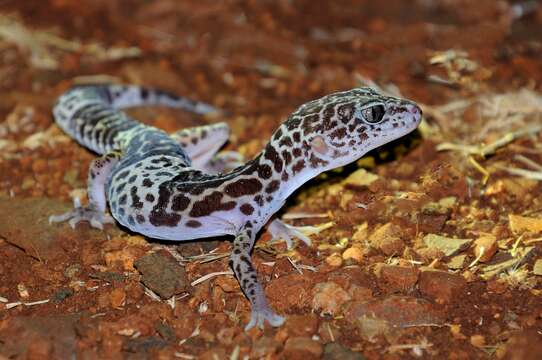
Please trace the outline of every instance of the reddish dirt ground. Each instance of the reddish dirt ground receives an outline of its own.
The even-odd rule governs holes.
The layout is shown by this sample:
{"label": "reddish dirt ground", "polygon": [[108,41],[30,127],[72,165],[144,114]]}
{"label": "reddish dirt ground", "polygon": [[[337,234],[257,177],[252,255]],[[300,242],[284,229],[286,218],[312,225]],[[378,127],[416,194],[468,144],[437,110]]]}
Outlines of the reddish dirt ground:
{"label": "reddish dirt ground", "polygon": [[[0,359],[135,358],[223,359],[256,358],[281,359],[381,359],[426,358],[459,359],[539,359],[542,355],[542,264],[541,255],[542,205],[542,137],[538,127],[542,122],[542,6],[529,8],[537,2],[448,0],[444,1],[246,1],[176,0],[7,1],[0,2],[0,309]],[[250,316],[249,305],[232,275],[202,276],[228,271],[229,238],[183,243],[156,242],[110,224],[103,233],[81,223],[73,230],[66,224],[48,225],[48,217],[70,208],[70,192],[85,187],[88,165],[95,156],[64,135],[52,120],[51,108],[56,98],[74,82],[113,81],[153,86],[207,102],[225,110],[233,133],[228,147],[250,158],[260,151],[275,128],[300,104],[329,93],[358,86],[366,78],[388,90],[398,89],[402,95],[422,104],[425,118],[420,130],[345,168],[320,176],[295,193],[280,214],[293,224],[322,226],[310,247],[300,243],[290,252],[283,243],[273,243],[264,229],[252,256],[273,308],[288,318],[283,327],[242,331]],[[129,111],[137,119],[169,131],[216,121],[166,109],[146,108]],[[531,169],[527,175],[511,168]]]}

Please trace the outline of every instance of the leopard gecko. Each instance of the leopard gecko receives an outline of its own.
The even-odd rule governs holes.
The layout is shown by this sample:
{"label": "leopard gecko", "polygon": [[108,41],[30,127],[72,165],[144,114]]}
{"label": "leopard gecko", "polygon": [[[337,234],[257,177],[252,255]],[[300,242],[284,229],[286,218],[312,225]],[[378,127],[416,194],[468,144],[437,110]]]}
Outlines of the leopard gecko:
{"label": "leopard gecko", "polygon": [[[73,87],[60,97],[52,110],[57,124],[80,144],[101,155],[91,163],[88,178],[88,206],[82,206],[76,198],[73,211],[49,218],[52,222],[69,221],[73,228],[79,221],[88,221],[94,227],[102,229],[104,224],[116,221],[130,230],[153,238],[178,241],[228,235],[234,236],[230,261],[231,267],[251,305],[251,318],[245,329],[263,326],[266,320],[271,326],[279,326],[286,320],[271,309],[251,261],[251,251],[259,231],[266,223],[273,238],[282,238],[292,247],[292,237],[296,237],[310,245],[310,239],[296,228],[271,217],[282,207],[289,195],[310,179],[325,171],[351,163],[373,149],[413,131],[421,121],[421,110],[414,102],[381,94],[370,88],[360,88],[334,93],[303,104],[287,118],[272,135],[268,143],[255,158],[243,164],[236,164],[240,159],[232,153],[217,153],[229,137],[229,126],[223,122],[182,130],[172,134],[136,121],[123,112],[123,108],[145,105],[160,105],[174,107],[200,114],[205,114],[217,110],[210,105],[180,97],[158,90],[126,85],[90,85]],[[108,203],[113,219],[106,213]],[[233,170],[225,171],[233,165],[237,165]]]}

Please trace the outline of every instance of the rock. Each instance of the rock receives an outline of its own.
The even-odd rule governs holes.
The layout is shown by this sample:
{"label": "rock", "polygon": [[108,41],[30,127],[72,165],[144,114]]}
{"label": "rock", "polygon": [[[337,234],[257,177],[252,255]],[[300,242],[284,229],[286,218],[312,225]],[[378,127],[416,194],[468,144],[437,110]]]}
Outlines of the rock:
{"label": "rock", "polygon": [[255,359],[259,359],[276,354],[281,346],[281,344],[277,341],[271,337],[266,336],[262,336],[262,337],[255,340],[252,347],[251,358]]}
{"label": "rock", "polygon": [[425,245],[429,248],[435,248],[443,252],[446,256],[450,256],[454,255],[468,247],[472,240],[470,239],[460,239],[450,238],[434,234],[427,234],[423,239]]}
{"label": "rock", "polygon": [[357,227],[357,228],[355,232],[352,236],[352,241],[357,244],[361,244],[365,243],[368,239],[368,223],[366,222]]}
{"label": "rock", "polygon": [[388,223],[383,225],[377,229],[370,235],[369,239],[370,245],[380,250],[387,255],[402,254],[405,246],[401,238],[401,231],[400,227],[391,223]]}
{"label": "rock", "polygon": [[344,185],[348,185],[356,187],[368,186],[369,185],[378,179],[378,175],[372,173],[363,168],[360,168],[349,175],[343,182]]}
{"label": "rock", "polygon": [[77,335],[76,337],[75,326],[78,320],[78,316],[68,315],[62,316],[53,316],[35,317],[23,316],[10,318],[0,323],[0,339],[9,339],[9,341],[3,341],[0,346],[1,353],[0,357],[27,359],[48,359],[52,358],[61,359],[70,359],[76,351]]}
{"label": "rock", "polygon": [[316,311],[325,314],[335,315],[340,313],[342,305],[347,301],[351,300],[351,296],[340,286],[334,282],[326,282],[324,283],[320,283],[314,286],[313,291],[312,308]]}
{"label": "rock", "polygon": [[470,337],[470,344],[478,348],[484,348],[486,345],[485,337],[484,336],[479,334],[475,334]]}
{"label": "rock", "polygon": [[536,275],[542,275],[542,259],[537,259],[533,266],[533,273]]}
{"label": "rock", "polygon": [[166,323],[161,321],[158,321],[155,326],[156,332],[165,340],[169,342],[174,341],[175,339],[175,333],[173,329]]}
{"label": "rock", "polygon": [[364,262],[363,261],[364,253],[363,249],[358,246],[352,246],[345,250],[342,255],[342,259],[346,261],[348,260],[352,260],[358,263]]}
{"label": "rock", "polygon": [[109,297],[110,303],[112,308],[118,308],[122,307],[125,303],[126,298],[126,294],[123,288],[121,287],[117,287],[119,288],[115,288],[110,292]]}
{"label": "rock", "polygon": [[104,257],[107,267],[125,271],[134,271],[134,262],[146,254],[149,247],[148,243],[140,236],[118,236],[120,237],[115,237],[105,244],[104,249]]}
{"label": "rock", "polygon": [[398,266],[388,265],[380,263],[375,266],[375,273],[381,282],[379,286],[387,292],[406,291],[412,290],[418,280],[419,271],[416,267]]}
{"label": "rock", "polygon": [[447,265],[449,269],[456,270],[463,269],[464,265],[465,267],[465,262],[467,258],[467,254],[460,254],[462,255],[457,255],[451,258]]}
{"label": "rock", "polygon": [[142,257],[135,261],[134,265],[142,275],[141,280],[143,284],[156,293],[163,299],[169,299],[174,295],[184,291],[189,291],[191,288],[184,268],[179,265],[173,258],[157,253],[150,253]]}
{"label": "rock", "polygon": [[217,286],[221,288],[224,292],[229,293],[241,291],[240,290],[239,282],[232,276],[220,276],[216,278],[215,277],[213,284],[215,286]]}
{"label": "rock", "polygon": [[[52,260],[66,255],[64,248],[61,244],[63,236],[65,239],[66,227],[62,224],[49,224],[48,219],[48,215],[64,213],[71,208],[64,203],[46,198],[39,199],[35,198],[21,199],[23,198],[9,199],[8,200],[0,199],[0,238],[4,238],[8,242],[24,250],[26,253],[39,261]],[[86,228],[84,236],[89,237],[97,237],[94,243],[98,243],[105,239],[105,235],[98,231]],[[29,226],[29,219],[31,219],[31,226]]]}
{"label": "rock", "polygon": [[325,258],[325,262],[330,266],[335,267],[339,267],[342,265],[343,261],[340,254],[336,253],[333,253]]}
{"label": "rock", "polygon": [[316,333],[318,326],[318,319],[313,313],[308,315],[292,315],[288,316],[287,320],[284,326],[287,330],[289,335],[296,337],[303,336],[310,337]]}
{"label": "rock", "polygon": [[310,307],[313,299],[312,294],[315,281],[312,274],[307,272],[303,274],[293,273],[273,280],[265,289],[268,299],[272,304],[273,308],[278,312],[291,310],[293,308],[299,308]]}
{"label": "rock", "polygon": [[223,328],[218,331],[217,335],[217,339],[219,343],[225,346],[229,346],[233,343],[233,339],[236,331],[236,328],[232,327],[226,327],[228,328]]}
{"label": "rock", "polygon": [[324,349],[324,353],[323,358],[325,360],[365,360],[365,358],[362,354],[353,351],[345,347],[340,344],[334,342],[326,345]]}
{"label": "rock", "polygon": [[540,336],[536,329],[525,330],[515,334],[506,342],[506,353],[505,358],[511,360],[539,360],[542,353],[542,342],[540,342]]}
{"label": "rock", "polygon": [[462,276],[442,271],[435,271],[430,270],[424,271],[420,274],[418,285],[420,292],[425,296],[427,296],[437,301],[437,302],[450,303],[461,298],[464,292],[467,282]]}
{"label": "rock", "polygon": [[350,295],[353,301],[365,301],[372,300],[373,298],[373,293],[371,289],[366,287],[360,286],[355,284],[351,284],[348,290],[348,292]]}
{"label": "rock", "polygon": [[62,288],[59,290],[52,296],[51,301],[53,301],[55,303],[60,303],[66,299],[74,294],[74,292],[72,289],[68,288]]}
{"label": "rock", "polygon": [[474,245],[475,246],[474,251],[476,258],[478,258],[480,262],[486,262],[490,260],[496,252],[498,248],[497,240],[495,236],[490,234],[487,234],[475,240]]}
{"label": "rock", "polygon": [[509,214],[509,225],[512,232],[516,234],[519,234],[523,232],[528,231],[533,233],[537,233],[542,232],[542,219],[540,218],[525,217],[523,216]]}
{"label": "rock", "polygon": [[293,360],[297,359],[302,360],[315,359],[319,359],[323,353],[323,349],[321,344],[307,337],[292,337],[287,340],[284,346],[283,355],[284,353],[284,358]]}
{"label": "rock", "polygon": [[129,338],[123,343],[122,350],[128,352],[133,353],[137,353],[146,352],[154,348],[160,349],[168,345],[167,341],[159,337],[155,336],[146,336],[148,337]]}
{"label": "rock", "polygon": [[371,339],[375,336],[381,334],[385,335],[395,328],[402,328],[416,326],[439,325],[444,324],[445,318],[444,313],[433,304],[427,300],[408,296],[397,296],[393,295],[388,297],[375,300],[368,302],[353,302],[349,304],[345,312],[345,320],[358,326],[362,335],[367,339]]}

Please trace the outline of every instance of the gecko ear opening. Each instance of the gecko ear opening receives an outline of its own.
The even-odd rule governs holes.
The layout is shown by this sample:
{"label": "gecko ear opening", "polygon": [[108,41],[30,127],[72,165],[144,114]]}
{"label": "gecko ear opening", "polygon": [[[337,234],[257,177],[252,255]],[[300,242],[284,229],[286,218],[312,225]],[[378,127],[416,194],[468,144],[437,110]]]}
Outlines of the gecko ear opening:
{"label": "gecko ear opening", "polygon": [[312,149],[313,150],[318,153],[322,155],[326,154],[328,150],[328,146],[326,142],[322,136],[317,136],[312,139],[310,144]]}

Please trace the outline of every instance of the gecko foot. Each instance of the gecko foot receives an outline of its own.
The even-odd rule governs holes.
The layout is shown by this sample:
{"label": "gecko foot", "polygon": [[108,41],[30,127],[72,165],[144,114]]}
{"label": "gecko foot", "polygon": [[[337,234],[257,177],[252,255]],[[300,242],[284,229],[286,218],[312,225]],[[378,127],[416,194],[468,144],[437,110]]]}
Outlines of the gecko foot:
{"label": "gecko foot", "polygon": [[311,240],[308,236],[319,232],[319,229],[317,227],[309,226],[295,226],[289,225],[278,219],[275,219],[269,224],[268,229],[271,235],[273,240],[279,240],[281,239],[285,241],[289,250],[293,248],[293,242],[292,238],[297,238],[303,241],[307,246],[311,246]]}
{"label": "gecko foot", "polygon": [[114,219],[109,215],[102,212],[96,209],[91,205],[85,207],[81,206],[80,199],[76,197],[74,200],[74,210],[58,215],[53,215],[49,217],[49,223],[69,221],[70,226],[73,228],[81,221],[85,221],[89,222],[91,226],[98,229],[103,230],[103,225],[109,223],[114,223]]}
{"label": "gecko foot", "polygon": [[205,170],[211,174],[215,174],[228,172],[244,164],[244,157],[239,153],[235,151],[222,151],[214,156],[205,166]]}
{"label": "gecko foot", "polygon": [[275,313],[269,307],[265,307],[261,309],[252,309],[250,322],[245,326],[245,331],[247,331],[255,326],[261,329],[263,329],[266,319],[272,327],[278,327],[282,325],[285,321],[285,317],[279,315]]}

